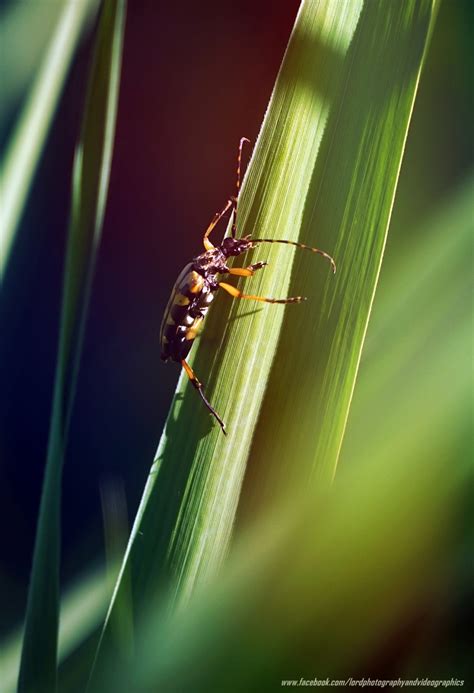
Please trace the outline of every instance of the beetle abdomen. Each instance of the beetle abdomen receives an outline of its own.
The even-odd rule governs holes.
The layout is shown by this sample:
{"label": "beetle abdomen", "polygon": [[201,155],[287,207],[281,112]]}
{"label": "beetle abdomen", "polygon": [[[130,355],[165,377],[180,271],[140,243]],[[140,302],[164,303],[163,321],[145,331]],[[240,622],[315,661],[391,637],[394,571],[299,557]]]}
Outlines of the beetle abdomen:
{"label": "beetle abdomen", "polygon": [[174,286],[164,314],[160,332],[161,350],[161,358],[165,361],[169,358],[179,362],[186,357],[189,352],[210,304],[214,296],[214,292],[209,283],[203,275],[193,269],[193,264],[189,263],[180,274]]}

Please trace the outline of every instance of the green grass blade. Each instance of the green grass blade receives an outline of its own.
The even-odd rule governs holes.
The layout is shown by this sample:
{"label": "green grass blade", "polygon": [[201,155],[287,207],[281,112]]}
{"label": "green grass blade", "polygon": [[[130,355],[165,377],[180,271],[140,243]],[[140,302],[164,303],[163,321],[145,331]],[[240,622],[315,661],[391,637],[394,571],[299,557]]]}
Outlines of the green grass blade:
{"label": "green grass blade", "polygon": [[77,148],[74,165],[71,216],[65,270],[58,354],[47,457],[28,599],[19,684],[19,690],[51,693],[56,687],[56,670],[59,603],[59,572],[60,506],[62,467],[74,394],[91,283],[105,209],[114,138],[125,14],[125,0],[109,0],[104,4],[99,27],[94,61],[92,66],[80,142]]}
{"label": "green grass blade", "polygon": [[[336,279],[323,259],[302,253],[294,263],[294,253],[285,246],[259,247],[251,260],[269,260],[270,266],[251,281],[252,293],[270,296],[306,294],[311,299],[303,306],[263,306],[233,302],[219,295],[192,361],[197,375],[206,384],[208,397],[227,423],[228,437],[224,437],[205,412],[192,389],[182,376],[132,532],[122,575],[132,574],[134,604],[141,608],[162,584],[171,585],[172,598],[186,599],[197,583],[215,573],[227,550],[252,439],[256,431],[270,447],[270,454],[260,442],[258,455],[267,460],[288,452],[292,463],[304,454],[303,464],[311,466],[316,441],[324,441],[324,465],[332,471],[339,448],[379,268],[407,130],[432,15],[432,2],[420,0],[406,3],[311,1],[302,5],[251,162],[241,197],[239,222],[241,235],[252,232],[255,237],[298,239],[334,254],[340,266]],[[288,448],[286,437],[290,423],[302,418],[303,435],[309,433],[313,449]],[[323,415],[312,391],[325,374],[336,395],[329,401],[330,417]],[[259,419],[264,392],[273,387],[274,405],[269,413],[267,399]],[[317,425],[323,436],[315,434],[313,416],[321,417]],[[119,578],[114,601],[121,600],[121,582]],[[314,368],[308,354],[319,354]],[[111,640],[106,626],[103,643]],[[312,409],[304,411],[309,397]]]}
{"label": "green grass blade", "polygon": [[329,483],[335,472],[382,260],[401,163],[425,51],[433,24],[436,3],[420,1],[400,3],[368,2],[364,6],[356,32],[345,61],[346,75],[335,98],[336,104],[329,119],[308,195],[301,235],[309,244],[332,249],[338,268],[335,282],[330,282],[310,264],[312,259],[300,254],[296,259],[289,293],[300,292],[312,298],[304,316],[293,311],[286,311],[282,334],[252,447],[251,457],[260,467],[252,476],[252,486],[245,489],[250,504],[259,505],[264,497],[269,503],[279,489],[283,494],[292,482],[305,484],[311,477],[317,483]]}
{"label": "green grass blade", "polygon": [[341,454],[341,462],[350,465],[355,460],[376,459],[382,455],[387,469],[398,459],[407,457],[407,447],[414,454],[426,457],[430,448],[438,458],[444,445],[443,439],[463,423],[470,406],[473,379],[469,337],[472,310],[471,289],[472,201],[474,193],[474,179],[472,175],[450,200],[437,208],[433,216],[413,232],[409,256],[395,263],[382,282],[368,333],[367,345]]}
{"label": "green grass blade", "polygon": [[[102,567],[98,570],[95,566],[86,574],[81,575],[75,583],[67,588],[61,599],[61,609],[58,640],[58,663],[63,662],[97,630],[105,614],[111,592],[109,581]],[[1,688],[2,693],[12,693],[16,690],[21,652],[22,632],[20,628],[11,634],[8,638],[4,638],[0,644],[0,656]]]}
{"label": "green grass blade", "polygon": [[[130,529],[127,519],[126,497],[122,483],[110,481],[101,485],[101,494],[105,550],[108,577],[110,590],[108,595],[112,595],[122,561],[123,555],[127,545]],[[122,599],[120,606],[114,613],[114,619],[111,625],[115,633],[114,635],[122,651],[131,653],[133,645],[133,612],[130,595],[129,601]]]}
{"label": "green grass blade", "polygon": [[0,235],[0,277],[4,273],[27,196],[62,90],[64,83],[84,26],[96,10],[99,0],[78,0],[74,2],[66,2],[49,48],[34,83],[16,127],[1,165],[0,178],[0,196],[2,209]]}

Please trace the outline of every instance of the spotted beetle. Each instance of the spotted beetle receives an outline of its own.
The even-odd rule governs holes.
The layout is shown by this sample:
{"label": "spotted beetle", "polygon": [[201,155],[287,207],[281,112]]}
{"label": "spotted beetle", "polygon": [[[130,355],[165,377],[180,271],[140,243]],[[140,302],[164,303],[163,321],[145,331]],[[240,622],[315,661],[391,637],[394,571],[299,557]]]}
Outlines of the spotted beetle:
{"label": "spotted beetle", "polygon": [[[240,186],[242,149],[245,142],[251,142],[246,138],[241,138],[238,149],[236,195],[230,197],[223,209],[215,214],[204,234],[203,241],[205,252],[197,256],[183,268],[173,288],[163,316],[160,333],[161,351],[161,358],[164,362],[170,359],[181,364],[194,387],[198,392],[207,408],[217,420],[224,434],[226,433],[224,422],[206,398],[201,384],[186,359],[217,290],[221,287],[233,297],[271,303],[299,303],[306,299],[300,296],[278,299],[246,294],[235,287],[219,280],[218,275],[225,274],[247,277],[266,266],[267,262],[258,262],[243,268],[228,267],[227,262],[230,257],[240,255],[262,243],[284,243],[319,254],[329,260],[334,274],[337,269],[334,260],[325,252],[300,243],[287,240],[259,239],[251,239],[250,235],[241,238],[237,237],[237,211]],[[232,210],[231,236],[224,238],[220,245],[214,246],[208,238],[212,231],[229,210]]]}

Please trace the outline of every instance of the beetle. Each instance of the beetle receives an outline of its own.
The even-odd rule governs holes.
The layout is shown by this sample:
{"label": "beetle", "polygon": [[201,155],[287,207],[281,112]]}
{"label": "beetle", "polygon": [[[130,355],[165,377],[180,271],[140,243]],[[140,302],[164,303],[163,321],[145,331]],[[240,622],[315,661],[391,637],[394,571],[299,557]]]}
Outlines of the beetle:
{"label": "beetle", "polygon": [[[335,274],[336,268],[333,258],[323,251],[300,243],[287,240],[262,239],[252,239],[250,235],[237,238],[237,211],[240,186],[242,151],[245,142],[251,143],[247,138],[242,137],[239,144],[237,162],[237,179],[235,195],[229,198],[223,209],[215,214],[205,232],[203,238],[204,252],[193,259],[183,268],[176,281],[164,312],[160,330],[161,358],[164,362],[170,360],[180,363],[205,405],[218,422],[224,434],[226,434],[225,424],[205,396],[202,385],[187,362],[186,358],[192,346],[217,291],[221,288],[235,298],[282,304],[299,303],[306,299],[301,296],[278,299],[246,294],[235,287],[220,280],[219,275],[233,275],[243,277],[253,276],[255,272],[266,266],[267,262],[259,262],[244,267],[229,267],[227,263],[229,258],[238,256],[262,243],[284,243],[319,254],[328,259]],[[220,245],[214,246],[208,237],[219,222],[231,209],[232,216],[231,235],[224,238]]]}

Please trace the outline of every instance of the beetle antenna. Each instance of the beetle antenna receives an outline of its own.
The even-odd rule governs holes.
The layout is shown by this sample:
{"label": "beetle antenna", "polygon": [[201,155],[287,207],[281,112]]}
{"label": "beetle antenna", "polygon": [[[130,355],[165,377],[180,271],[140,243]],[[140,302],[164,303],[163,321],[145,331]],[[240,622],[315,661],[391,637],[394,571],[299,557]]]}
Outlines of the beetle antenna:
{"label": "beetle antenna", "polygon": [[336,273],[336,265],[334,259],[330,255],[323,251],[319,249],[306,245],[302,243],[285,240],[263,239],[252,239],[252,247],[260,243],[279,243],[292,245],[301,249],[308,250],[312,252],[320,255],[327,259],[330,263],[332,268],[333,273]]}
{"label": "beetle antenna", "polygon": [[233,200],[234,205],[233,208],[233,214],[231,234],[233,238],[236,238],[237,211],[238,199],[240,191],[241,179],[241,169],[242,151],[244,142],[250,143],[249,139],[243,136],[240,140],[239,145],[237,163],[237,170],[236,191],[235,196]]}

